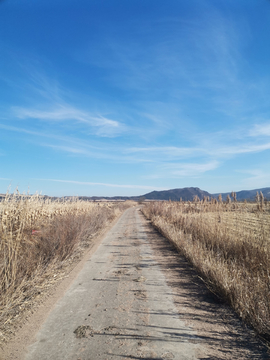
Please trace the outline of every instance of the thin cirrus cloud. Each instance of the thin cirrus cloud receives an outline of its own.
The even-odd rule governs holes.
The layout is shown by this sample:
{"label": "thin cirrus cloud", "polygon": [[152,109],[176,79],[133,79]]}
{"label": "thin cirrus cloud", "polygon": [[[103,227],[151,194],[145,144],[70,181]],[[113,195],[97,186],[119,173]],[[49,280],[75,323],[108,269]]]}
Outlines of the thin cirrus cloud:
{"label": "thin cirrus cloud", "polygon": [[[8,126],[0,123],[0,128],[7,131],[20,133],[29,136],[25,141],[38,144],[38,146],[47,147],[59,151],[66,153],[97,158],[106,157],[106,153],[107,149],[101,146],[94,146],[80,139],[73,138],[69,136],[57,135],[51,132],[37,131],[22,128],[13,126]],[[57,144],[41,141],[42,138],[48,139],[52,142],[56,142]]]}
{"label": "thin cirrus cloud", "polygon": [[269,184],[270,172],[264,169],[256,168],[258,169],[251,169],[244,171],[240,171],[248,175],[243,181],[243,183],[247,188],[250,187],[255,186],[252,184],[256,183],[256,188],[265,187],[265,184]]}
{"label": "thin cirrus cloud", "polygon": [[255,124],[255,126],[250,130],[249,135],[252,136],[270,136],[270,125],[269,123],[265,123],[263,124]]}
{"label": "thin cirrus cloud", "polygon": [[[259,144],[245,141],[245,136],[241,145],[235,146],[227,144],[222,145],[210,141],[206,144],[202,143],[197,139],[197,145],[188,147],[167,146],[139,147],[127,147],[123,144],[119,144],[115,147],[101,143],[94,145],[84,140],[58,134],[51,132],[38,131],[0,124],[0,128],[8,131],[17,132],[30,135],[28,141],[35,142],[39,138],[49,138],[51,143],[39,141],[39,146],[47,147],[59,151],[77,156],[86,156],[92,158],[109,159],[113,161],[124,162],[128,162],[132,161],[138,163],[154,163],[158,162],[164,165],[172,160],[202,157],[219,161],[223,159],[235,157],[243,154],[264,152],[270,149],[270,143]],[[197,161],[197,164],[190,166],[185,165],[185,169],[181,164],[181,169],[177,172],[174,172],[174,176],[177,173],[182,176],[185,173],[193,173],[192,168],[196,168],[197,173],[201,169],[208,169],[203,163],[201,167]],[[257,134],[267,134],[267,126],[258,128]],[[211,136],[208,133],[208,138],[214,138],[217,136]]]}
{"label": "thin cirrus cloud", "polygon": [[[188,96],[191,92],[195,96],[201,96],[200,89],[204,88],[213,90],[222,89],[230,92],[239,85],[237,74],[237,67],[242,65],[242,61],[238,51],[239,42],[236,25],[209,7],[207,14],[200,22],[193,20],[183,23],[174,19],[167,19],[165,26],[168,34],[174,34],[169,38],[165,34],[155,37],[155,29],[159,30],[160,22],[147,19],[137,24],[133,22],[132,26],[141,31],[146,39],[152,39],[150,47],[148,43],[126,42],[119,42],[113,38],[108,38],[108,44],[103,46],[94,56],[92,48],[89,56],[83,49],[79,60],[86,61],[110,70],[108,78],[113,84],[126,89],[140,89],[140,94],[145,93],[149,94],[149,88],[153,95],[163,94],[165,87],[167,93],[176,98],[186,92]],[[170,86],[155,86],[161,82]],[[111,56],[103,56],[106,51]]]}
{"label": "thin cirrus cloud", "polygon": [[82,156],[94,159],[108,160],[115,163],[150,163],[154,161],[150,158],[132,156],[127,154],[124,147],[119,146],[117,147],[112,147],[108,146],[104,147],[100,146],[101,147],[92,147],[87,144],[83,145],[79,143],[79,139],[77,145],[74,140],[74,146],[66,145],[57,145],[46,143],[39,143],[39,145],[53,149],[53,150],[71,154],[77,156]]}
{"label": "thin cirrus cloud", "polygon": [[[9,126],[4,124],[0,124],[0,129],[7,130],[5,131],[15,132],[23,134],[30,135],[30,139],[39,139],[38,145],[42,146],[58,148],[62,150],[67,152],[80,153],[86,153],[85,146],[90,150],[99,151],[103,149],[100,147],[94,146],[84,142],[83,140],[70,137],[71,136],[57,135],[52,132],[37,131],[13,126]],[[40,142],[40,138],[48,138],[53,141],[57,141],[57,144],[60,142],[63,144],[69,144],[69,146],[63,145],[55,145],[46,143]],[[73,147],[70,146],[72,143]]]}
{"label": "thin cirrus cloud", "polygon": [[221,164],[217,161],[210,161],[212,162],[204,163],[192,163],[172,164],[168,164],[163,167],[168,171],[171,171],[172,176],[183,177],[189,176],[191,177],[195,177],[212,170],[214,170]]}
{"label": "thin cirrus cloud", "polygon": [[[267,142],[262,144],[254,143],[250,143],[245,135],[242,140],[242,145],[233,146],[225,143],[223,138],[224,145],[218,144],[214,141],[208,140],[208,142],[206,143],[197,139],[197,143],[195,146],[185,147],[168,146],[152,147],[135,147],[126,149],[127,153],[143,153],[150,156],[154,157],[158,156],[159,159],[167,157],[168,158],[184,158],[200,156],[205,156],[218,158],[222,158],[228,156],[229,157],[247,153],[256,153],[265,151],[270,149],[270,143]],[[262,135],[267,135],[268,130],[270,136],[270,126],[265,126],[258,128],[257,135],[264,134]],[[205,137],[216,139],[217,135],[209,133],[204,136]],[[251,134],[255,136],[253,131]]]}
{"label": "thin cirrus cloud", "polygon": [[72,103],[74,99],[79,96],[68,89],[64,88],[61,84],[52,77],[44,73],[40,67],[35,64],[30,58],[27,64],[21,65],[28,76],[28,95],[32,97],[39,106],[32,106],[24,107],[14,106],[11,108],[10,115],[18,119],[36,119],[41,121],[54,122],[67,122],[75,124],[83,124],[87,129],[89,131],[100,137],[113,137],[117,136],[125,131],[125,126],[122,122],[108,118],[108,117],[96,112],[88,111],[75,106],[69,105],[66,100]]}
{"label": "thin cirrus cloud", "polygon": [[154,153],[161,154],[159,153],[175,156],[183,155],[187,155],[201,151],[203,151],[203,149],[199,148],[186,147],[166,146],[162,147],[141,147],[143,148],[137,147],[127,149],[127,152],[134,153],[142,153],[140,152],[149,153]]}
{"label": "thin cirrus cloud", "polygon": [[74,147],[63,145],[40,144],[42,145],[74,154],[80,154],[92,157],[106,158],[124,162],[127,161],[144,162],[148,162],[164,164],[172,160],[194,158],[202,157],[212,159],[217,159],[215,163],[211,162],[206,166],[205,164],[199,165],[199,163],[192,165],[194,168],[201,169],[207,169],[210,165],[210,170],[212,169],[212,165],[217,164],[218,160],[235,157],[242,154],[257,153],[266,151],[270,149],[270,143],[260,144],[248,144],[248,143],[237,146],[232,146],[228,145],[222,146],[217,146],[214,144],[210,144],[206,147],[183,147],[185,148],[177,147],[163,147],[127,148],[123,145],[120,145],[116,148],[110,148],[108,147],[105,149],[101,147],[92,149],[88,147],[86,143],[84,147],[78,142]]}
{"label": "thin cirrus cloud", "polygon": [[75,155],[80,154],[89,155],[89,152],[84,149],[78,148],[67,146],[63,146],[47,144],[42,144],[43,146],[52,148],[54,149],[63,151],[68,153],[77,154]]}
{"label": "thin cirrus cloud", "polygon": [[242,154],[264,152],[262,151],[270,150],[270,143],[267,143],[259,145],[257,144],[245,144],[241,146],[233,147],[225,147],[217,149],[216,154],[219,154],[220,156],[225,155],[238,155]]}
{"label": "thin cirrus cloud", "polygon": [[79,185],[96,186],[100,186],[116,188],[120,188],[137,189],[156,190],[156,189],[163,190],[164,190],[164,187],[156,188],[158,187],[140,185],[112,184],[108,183],[90,182],[85,182],[69,180],[53,179],[35,179],[33,180],[47,181],[52,182],[69,183]]}
{"label": "thin cirrus cloud", "polygon": [[101,115],[95,116],[85,111],[66,105],[62,105],[58,104],[51,111],[24,108],[18,107],[14,107],[13,110],[14,115],[19,119],[36,119],[46,121],[60,122],[67,121],[73,121],[84,124],[92,128],[98,129],[95,131],[97,135],[107,137],[116,136],[124,130],[124,126],[119,122],[105,117]]}
{"label": "thin cirrus cloud", "polygon": [[162,179],[167,177],[180,179],[188,177],[191,178],[197,178],[203,176],[204,173],[217,169],[221,164],[218,160],[214,160],[209,162],[203,163],[195,162],[197,163],[167,163],[160,166],[158,171],[149,176],[145,176],[145,178],[150,179]]}
{"label": "thin cirrus cloud", "polygon": [[[0,128],[7,131],[20,133],[30,136],[24,140],[36,144],[39,146],[50,148],[54,150],[78,156],[82,156],[90,158],[111,160],[115,162],[126,163],[132,162],[139,163],[151,162],[152,158],[147,158],[130,154],[126,151],[125,147],[120,145],[112,147],[99,141],[94,145],[84,140],[73,137],[56,134],[52,132],[36,131],[13,126],[9,126],[4,124],[0,124]],[[42,141],[41,138],[50,139],[51,143]]]}

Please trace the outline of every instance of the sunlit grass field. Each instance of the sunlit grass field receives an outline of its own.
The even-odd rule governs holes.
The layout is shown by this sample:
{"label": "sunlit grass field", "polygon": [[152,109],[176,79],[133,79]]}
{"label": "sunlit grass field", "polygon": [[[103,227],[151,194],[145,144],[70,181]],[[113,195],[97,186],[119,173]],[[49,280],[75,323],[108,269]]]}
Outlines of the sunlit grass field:
{"label": "sunlit grass field", "polygon": [[163,234],[172,241],[178,249],[194,266],[211,290],[230,304],[244,321],[252,325],[259,334],[270,340],[270,205],[265,201],[255,204],[232,202],[234,203],[225,203],[212,199],[211,201],[177,202],[155,202],[146,204],[143,209],[143,213],[157,228]]}

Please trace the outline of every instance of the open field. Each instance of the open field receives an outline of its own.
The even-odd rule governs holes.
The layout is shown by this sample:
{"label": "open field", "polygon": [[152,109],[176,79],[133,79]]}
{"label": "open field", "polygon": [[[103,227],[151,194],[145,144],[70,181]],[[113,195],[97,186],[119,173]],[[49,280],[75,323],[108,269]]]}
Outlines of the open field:
{"label": "open field", "polygon": [[180,202],[161,202],[149,203],[144,206],[143,212],[163,235],[172,241],[179,250],[193,265],[212,291],[230,303],[241,318],[254,327],[256,331],[266,339],[270,341],[270,299],[269,295],[270,285],[270,208],[268,203],[249,204],[245,203],[225,203],[213,201],[198,201],[186,203]]}
{"label": "open field", "polygon": [[0,342],[8,338],[13,331],[15,326],[25,310],[29,310],[42,296],[51,287],[69,271],[71,265],[79,260],[83,252],[88,248],[92,238],[123,212],[127,207],[131,206],[131,202],[121,203],[100,203],[80,201],[76,199],[63,202],[52,201],[37,195],[33,196],[11,195],[7,194],[5,198],[0,203]]}

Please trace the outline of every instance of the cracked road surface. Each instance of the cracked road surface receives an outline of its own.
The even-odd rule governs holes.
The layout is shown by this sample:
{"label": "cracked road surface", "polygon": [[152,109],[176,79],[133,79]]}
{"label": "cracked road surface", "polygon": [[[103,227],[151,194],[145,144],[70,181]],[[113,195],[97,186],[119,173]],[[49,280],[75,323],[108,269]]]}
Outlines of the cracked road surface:
{"label": "cracked road surface", "polygon": [[56,360],[159,359],[270,359],[266,347],[257,340],[252,332],[245,328],[226,305],[219,302],[205,287],[196,274],[183,258],[176,254],[169,242],[155,231],[136,207],[128,209],[104,238],[96,251],[87,261],[84,267],[64,295],[56,304],[41,327],[27,351],[26,360]]}

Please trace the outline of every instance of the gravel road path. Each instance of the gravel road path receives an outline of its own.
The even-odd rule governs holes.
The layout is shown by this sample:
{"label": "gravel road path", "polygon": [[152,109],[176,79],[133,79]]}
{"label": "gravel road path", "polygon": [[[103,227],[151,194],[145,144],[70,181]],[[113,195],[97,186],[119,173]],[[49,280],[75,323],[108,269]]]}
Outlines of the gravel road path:
{"label": "gravel road path", "polygon": [[97,250],[86,262],[83,269],[61,299],[57,302],[35,337],[33,343],[29,346],[25,360],[51,360],[160,359],[270,359],[267,348],[258,341],[250,330],[245,328],[226,305],[219,302],[205,287],[191,267],[173,249],[169,243],[152,228],[144,218],[138,207],[128,209],[114,226],[106,235]]}

